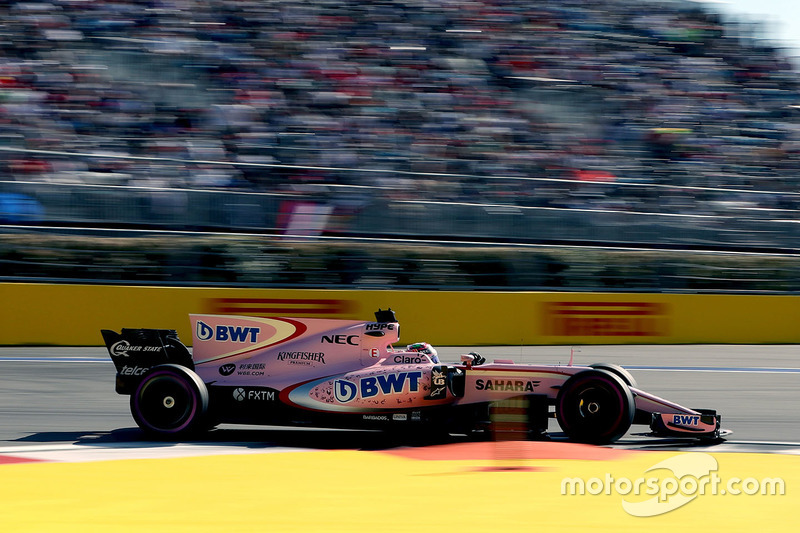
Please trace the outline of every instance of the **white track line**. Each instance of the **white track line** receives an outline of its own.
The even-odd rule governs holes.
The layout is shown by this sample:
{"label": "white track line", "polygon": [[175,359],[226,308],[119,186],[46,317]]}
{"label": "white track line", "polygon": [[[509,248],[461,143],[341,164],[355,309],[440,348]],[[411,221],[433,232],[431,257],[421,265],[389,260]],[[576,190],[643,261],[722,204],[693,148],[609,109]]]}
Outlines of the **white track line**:
{"label": "white track line", "polygon": [[196,457],[218,455],[236,455],[295,452],[310,451],[303,448],[281,447],[268,446],[261,443],[241,443],[235,446],[227,446],[216,444],[161,444],[147,445],[143,443],[111,443],[100,446],[72,444],[17,446],[0,448],[0,455],[32,460],[52,462],[84,462],[114,460],[149,459]]}
{"label": "white track line", "polygon": [[[0,455],[46,462],[88,462],[114,460],[157,459],[195,457],[222,455],[248,455],[275,453],[319,452],[325,450],[304,448],[273,446],[259,442],[241,443],[231,446],[222,445],[218,443],[162,443],[128,442],[92,445],[69,443],[9,446],[0,448]],[[703,451],[713,453],[761,453],[791,455],[800,455],[800,442],[760,441],[727,441],[721,444],[704,447],[693,447],[681,448],[681,451]],[[678,451],[678,449],[658,449],[658,444],[644,442],[640,444],[647,449],[649,443],[651,451]],[[613,446],[618,449],[640,451],[639,446],[623,445]],[[778,450],[773,447],[786,448]]]}

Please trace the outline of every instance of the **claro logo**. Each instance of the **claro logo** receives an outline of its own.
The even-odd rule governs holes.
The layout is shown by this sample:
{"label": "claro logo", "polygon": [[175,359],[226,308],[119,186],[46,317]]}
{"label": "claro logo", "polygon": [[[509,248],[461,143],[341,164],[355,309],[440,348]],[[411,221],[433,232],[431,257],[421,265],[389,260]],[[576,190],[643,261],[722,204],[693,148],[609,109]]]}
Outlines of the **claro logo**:
{"label": "claro logo", "polygon": [[254,343],[258,342],[258,337],[261,328],[255,327],[220,325],[213,327],[203,322],[198,320],[196,326],[196,336],[199,341],[206,341],[213,340],[221,342],[229,341],[243,343],[247,342]]}
{"label": "claro logo", "polygon": [[549,302],[544,304],[543,315],[543,334],[550,336],[593,336],[648,337],[669,335],[669,309],[666,304],[647,302]]}

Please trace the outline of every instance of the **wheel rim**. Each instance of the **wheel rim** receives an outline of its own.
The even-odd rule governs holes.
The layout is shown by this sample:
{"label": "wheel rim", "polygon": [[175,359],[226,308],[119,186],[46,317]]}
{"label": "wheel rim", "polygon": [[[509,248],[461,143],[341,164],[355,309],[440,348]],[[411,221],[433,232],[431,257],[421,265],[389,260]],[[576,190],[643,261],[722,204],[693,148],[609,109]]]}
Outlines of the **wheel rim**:
{"label": "wheel rim", "polygon": [[170,374],[164,375],[154,375],[144,383],[137,396],[138,410],[146,424],[154,429],[161,431],[179,431],[185,428],[192,420],[197,407],[197,399],[192,389],[183,381]]}
{"label": "wheel rim", "polygon": [[594,429],[608,427],[612,427],[620,423],[622,415],[620,407],[622,399],[615,390],[598,387],[591,387],[577,394],[576,411],[583,423]]}

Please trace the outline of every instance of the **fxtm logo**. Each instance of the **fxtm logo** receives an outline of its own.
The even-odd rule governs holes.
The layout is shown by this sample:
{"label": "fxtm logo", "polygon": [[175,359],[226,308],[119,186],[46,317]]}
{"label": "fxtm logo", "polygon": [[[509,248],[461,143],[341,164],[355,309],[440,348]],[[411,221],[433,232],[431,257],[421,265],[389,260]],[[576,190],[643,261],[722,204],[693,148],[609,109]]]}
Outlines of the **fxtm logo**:
{"label": "fxtm logo", "polygon": [[382,394],[386,395],[403,393],[408,382],[408,392],[419,392],[419,382],[422,376],[422,372],[402,372],[401,373],[373,376],[361,378],[358,385],[350,381],[341,379],[334,381],[334,393],[336,400],[342,403],[347,403],[355,399],[359,392],[362,399],[368,399]]}
{"label": "fxtm logo", "polygon": [[199,341],[205,341],[212,340],[223,342],[227,341],[243,343],[245,342],[256,343],[260,329],[259,327],[230,326],[224,325],[219,325],[214,328],[199,320],[196,326],[196,336]]}
{"label": "fxtm logo", "polygon": [[233,398],[238,402],[242,402],[246,400],[263,401],[274,401],[275,397],[275,391],[271,390],[250,389],[248,390],[240,387],[233,391]]}

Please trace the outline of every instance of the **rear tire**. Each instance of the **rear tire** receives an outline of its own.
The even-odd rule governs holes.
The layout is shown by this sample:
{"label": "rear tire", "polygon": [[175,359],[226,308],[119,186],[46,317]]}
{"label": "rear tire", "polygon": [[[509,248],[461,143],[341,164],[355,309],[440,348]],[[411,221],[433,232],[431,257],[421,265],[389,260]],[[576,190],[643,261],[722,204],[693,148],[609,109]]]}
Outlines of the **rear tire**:
{"label": "rear tire", "polygon": [[606,444],[616,441],[626,433],[631,426],[635,412],[634,398],[627,384],[617,375],[607,370],[595,369],[581,372],[570,377],[561,388],[556,399],[556,416],[560,426],[570,440],[595,444]]}
{"label": "rear tire", "polygon": [[139,427],[149,434],[164,438],[186,437],[205,427],[205,420],[208,409],[209,396],[207,387],[196,373],[182,366],[169,364],[153,367],[140,383],[131,397],[130,404],[133,417]]}

